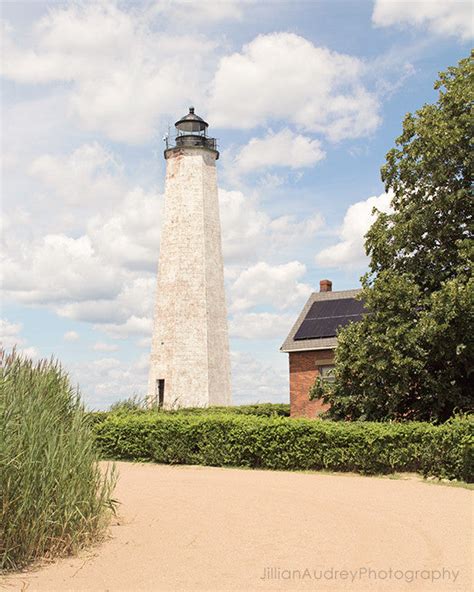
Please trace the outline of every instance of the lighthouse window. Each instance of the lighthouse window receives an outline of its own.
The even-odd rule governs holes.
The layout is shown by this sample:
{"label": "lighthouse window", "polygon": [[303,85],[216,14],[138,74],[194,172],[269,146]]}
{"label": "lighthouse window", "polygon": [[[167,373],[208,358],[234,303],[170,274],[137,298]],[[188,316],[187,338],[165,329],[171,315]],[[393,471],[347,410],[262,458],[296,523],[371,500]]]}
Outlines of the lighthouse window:
{"label": "lighthouse window", "polygon": [[164,398],[165,380],[163,379],[157,379],[156,382],[156,399],[160,408],[163,407],[164,402]]}

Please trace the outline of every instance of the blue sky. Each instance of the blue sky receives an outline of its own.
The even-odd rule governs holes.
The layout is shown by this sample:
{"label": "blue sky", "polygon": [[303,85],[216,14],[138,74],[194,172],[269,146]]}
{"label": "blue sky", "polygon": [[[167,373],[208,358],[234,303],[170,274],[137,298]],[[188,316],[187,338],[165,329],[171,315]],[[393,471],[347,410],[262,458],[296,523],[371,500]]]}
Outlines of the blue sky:
{"label": "blue sky", "polygon": [[118,399],[145,393],[159,242],[164,174],[162,134],[192,105],[210,124],[210,134],[218,138],[221,153],[218,168],[235,403],[288,400],[287,358],[278,349],[307,296],[327,277],[337,290],[357,287],[367,266],[362,239],[371,222],[372,206],[386,211],[391,206],[378,172],[401,129],[402,116],[437,98],[432,86],[438,72],[468,55],[472,35],[470,3],[453,0],[402,1],[215,1],[160,0],[151,2],[2,3],[2,242],[2,336],[4,344],[36,357],[57,356],[73,376],[90,408],[105,408]]}

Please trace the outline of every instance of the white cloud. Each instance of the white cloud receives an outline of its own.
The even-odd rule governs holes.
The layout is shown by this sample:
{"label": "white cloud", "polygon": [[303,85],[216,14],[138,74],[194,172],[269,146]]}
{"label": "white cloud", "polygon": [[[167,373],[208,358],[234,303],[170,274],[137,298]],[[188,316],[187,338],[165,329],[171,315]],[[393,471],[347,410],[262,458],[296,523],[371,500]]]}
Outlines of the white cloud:
{"label": "white cloud", "polygon": [[247,403],[264,402],[288,402],[288,364],[286,356],[278,354],[270,360],[262,360],[256,355],[237,351],[231,353],[233,402],[238,405]]}
{"label": "white cloud", "polygon": [[69,331],[65,333],[63,337],[65,341],[70,342],[74,342],[79,340],[80,338],[79,334],[75,331]]}
{"label": "white cloud", "polygon": [[[219,2],[208,1],[197,2],[194,0],[158,0],[155,4],[152,9],[156,14],[164,16],[169,19],[177,22],[181,27],[184,26],[191,20],[194,27],[197,23],[201,26],[211,23],[215,23],[228,20],[240,20],[242,19],[245,6],[251,4],[252,0],[227,0]],[[189,18],[192,11],[192,19]]]}
{"label": "white cloud", "polygon": [[67,129],[68,140],[75,138],[78,130],[68,120],[64,89],[55,89],[55,93],[44,96],[29,96],[20,92],[16,93],[14,103],[5,99],[2,103],[2,134],[3,138],[2,155],[11,173],[16,168],[23,178],[30,163],[29,159],[33,156],[47,151],[49,152],[62,149],[64,145],[64,130]]}
{"label": "white cloud", "polygon": [[220,212],[222,231],[223,254],[226,265],[241,263],[246,264],[277,252],[282,246],[297,244],[306,239],[311,239],[324,224],[322,216],[317,212],[304,219],[299,219],[294,215],[288,215],[272,218],[265,212],[256,195],[247,195],[240,191],[231,191],[219,189]]}
{"label": "white cloud", "polygon": [[373,196],[364,201],[353,204],[347,209],[339,235],[341,240],[336,244],[322,250],[316,257],[316,262],[322,267],[334,267],[361,266],[365,265],[367,260],[364,247],[364,240],[365,235],[374,221],[375,217],[372,211],[374,207],[383,212],[387,212],[391,211],[390,203],[391,201],[391,194],[384,193],[378,196]]}
{"label": "white cloud", "polygon": [[55,235],[47,235],[35,244],[21,244],[19,252],[9,252],[2,263],[3,279],[3,289],[18,301],[29,303],[50,303],[81,299],[98,298],[112,298],[120,293],[120,281],[116,271],[103,265],[95,252],[88,236],[82,236],[76,239],[60,234]]}
{"label": "white cloud", "polygon": [[324,220],[321,214],[317,212],[316,213],[302,220],[298,220],[295,215],[285,215],[274,219],[269,223],[270,230],[274,237],[274,242],[278,243],[282,245],[290,243],[295,240],[300,242],[306,239],[312,238],[324,225]]}
{"label": "white cloud", "polygon": [[97,250],[109,264],[125,266],[130,269],[144,269],[155,272],[157,267],[161,220],[162,196],[154,193],[147,193],[138,187],[125,194],[124,198],[110,211],[100,213],[91,218],[87,226],[88,235]]}
{"label": "white cloud", "polygon": [[312,291],[310,286],[299,281],[306,273],[306,266],[296,260],[285,264],[272,266],[265,262],[260,262],[242,271],[230,288],[231,302],[231,310],[237,312],[245,310],[258,305],[266,304],[280,310],[300,304]]}
{"label": "white cloud", "polygon": [[55,156],[48,154],[43,155],[35,159],[31,165],[29,173],[44,183],[46,187],[52,189],[62,202],[66,204],[84,207],[92,204],[96,208],[110,205],[122,197],[124,191],[120,176],[120,166],[115,160],[112,154],[96,142],[83,145],[67,156]]}
{"label": "white cloud", "polygon": [[67,368],[71,374],[73,381],[80,382],[81,393],[89,407],[93,409],[107,409],[110,405],[118,400],[135,396],[142,397],[146,394],[146,389],[148,369],[148,357],[146,354],[129,363],[113,358],[102,358],[92,361],[69,364]]}
{"label": "white cloud", "polygon": [[91,323],[109,322],[120,321],[126,319],[126,312],[119,308],[116,301],[119,296],[112,296],[108,299],[99,300],[89,299],[85,299],[82,301],[72,301],[57,304],[54,309],[58,315],[69,319]]}
{"label": "white cloud", "polygon": [[473,35],[473,21],[472,2],[461,0],[421,0],[413,1],[391,0],[376,0],[372,17],[372,21],[376,26],[385,27],[395,25],[421,27],[426,28],[431,32],[443,36],[456,36],[467,42]]}
{"label": "white cloud", "polygon": [[275,119],[294,124],[305,131],[322,133],[333,141],[364,136],[373,132],[380,123],[379,106],[376,96],[364,87],[363,78],[366,71],[366,65],[357,58],[315,46],[305,38],[291,33],[274,33],[259,36],[243,47],[243,51],[222,58],[213,82],[209,117],[216,126],[246,129],[258,126],[264,126]]}
{"label": "white cloud", "polygon": [[21,335],[21,331],[23,327],[21,323],[12,323],[5,319],[0,319],[0,346],[8,350],[15,349],[18,354],[29,358],[38,358],[38,351],[35,347],[27,346],[25,339]]}
{"label": "white cloud", "polygon": [[312,166],[325,157],[325,153],[322,149],[320,141],[301,135],[297,134],[286,128],[277,133],[269,132],[264,138],[252,138],[239,152],[235,160],[235,164],[242,172],[246,172],[275,166],[282,167],[290,167],[294,169]]}
{"label": "white cloud", "polygon": [[13,33],[10,26],[5,28],[2,48],[4,52],[3,72],[6,77],[21,83],[39,83],[64,82],[69,85],[68,101],[72,112],[77,115],[87,129],[102,131],[114,140],[129,142],[143,142],[152,138],[159,117],[166,113],[175,115],[176,105],[202,100],[207,70],[213,65],[212,53],[216,44],[200,36],[181,34],[177,36],[153,31],[153,11],[139,10],[121,10],[115,2],[105,0],[101,2],[68,5],[53,8],[34,26],[31,47],[16,45],[12,39]]}
{"label": "white cloud", "polygon": [[[42,207],[30,213],[18,206],[2,219],[3,260],[2,265],[4,294],[18,302],[48,306],[64,317],[96,323],[125,323],[130,316],[150,316],[155,290],[155,279],[158,257],[162,197],[154,192],[146,192],[140,186],[130,190],[114,155],[96,143],[82,146],[68,155],[60,157],[45,155],[36,159],[30,169],[39,181],[36,189],[42,197]],[[66,233],[44,233],[44,228],[57,227],[70,227],[76,236],[70,236]],[[71,203],[77,203],[78,211],[71,210]]]}
{"label": "white cloud", "polygon": [[139,339],[136,342],[136,344],[140,347],[150,349],[151,347],[151,333],[150,331],[150,335],[147,336]]}
{"label": "white cloud", "polygon": [[[78,227],[85,232],[95,253],[109,265],[115,266],[119,265],[131,269],[141,269],[156,270],[162,203],[162,196],[155,192],[147,192],[140,187],[128,188],[120,166],[112,153],[95,143],[82,146],[70,154],[63,157],[44,155],[36,159],[30,168],[30,172],[42,181],[47,190],[52,190],[53,194],[48,201],[56,203],[50,218],[58,215],[61,226]],[[71,205],[76,205],[81,214],[70,208]]]}
{"label": "white cloud", "polygon": [[220,213],[222,230],[222,236],[224,260],[228,263],[246,258],[257,251],[270,223],[270,217],[258,207],[256,200],[248,197],[239,191],[227,191],[219,188]]}
{"label": "white cloud", "polygon": [[152,319],[145,317],[138,317],[132,314],[124,323],[118,324],[111,323],[109,324],[99,324],[95,326],[95,328],[104,332],[114,339],[124,339],[132,335],[150,335],[152,330]]}
{"label": "white cloud", "polygon": [[12,323],[5,319],[0,319],[0,331],[2,346],[6,348],[11,348],[16,345],[20,345],[23,343],[23,339],[21,339],[20,334],[22,327],[21,323]]}
{"label": "white cloud", "polygon": [[97,342],[93,345],[92,349],[95,351],[99,351],[110,352],[117,351],[120,347],[116,344],[111,344],[103,342]]}
{"label": "white cloud", "polygon": [[229,333],[231,337],[254,340],[281,338],[282,342],[295,319],[294,314],[280,314],[265,312],[259,313],[236,313],[231,319],[229,325]]}
{"label": "white cloud", "polygon": [[104,326],[110,325],[110,333],[115,333],[117,327],[125,327],[125,331],[134,332],[137,317],[144,318],[151,317],[156,288],[156,278],[152,276],[146,277],[139,276],[131,278],[128,273],[123,279],[119,293],[110,299],[86,299],[79,301],[71,301],[57,307],[56,312],[60,315],[72,319],[95,323]]}

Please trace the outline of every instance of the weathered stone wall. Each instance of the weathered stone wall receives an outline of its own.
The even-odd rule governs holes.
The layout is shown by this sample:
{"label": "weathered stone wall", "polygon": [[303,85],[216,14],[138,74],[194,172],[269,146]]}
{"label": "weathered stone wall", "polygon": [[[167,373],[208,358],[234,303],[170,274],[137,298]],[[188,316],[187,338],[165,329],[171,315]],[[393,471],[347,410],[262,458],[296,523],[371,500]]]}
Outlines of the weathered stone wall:
{"label": "weathered stone wall", "polygon": [[156,395],[156,379],[165,379],[164,407],[169,407],[206,406],[210,404],[228,405],[231,401],[229,353],[228,339],[215,159],[217,153],[203,148],[184,148],[168,152],[165,194],[165,207],[161,241],[148,393],[151,400]]}

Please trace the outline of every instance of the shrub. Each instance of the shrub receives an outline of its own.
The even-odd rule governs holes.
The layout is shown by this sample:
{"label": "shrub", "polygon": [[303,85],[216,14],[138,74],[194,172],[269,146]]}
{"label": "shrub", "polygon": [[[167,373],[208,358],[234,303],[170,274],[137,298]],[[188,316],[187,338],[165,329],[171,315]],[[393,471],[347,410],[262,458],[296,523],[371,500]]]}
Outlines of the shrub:
{"label": "shrub", "polygon": [[172,415],[207,415],[216,413],[229,415],[252,415],[269,417],[274,416],[290,416],[290,404],[280,404],[266,403],[235,406],[215,406],[207,408],[186,408],[174,410],[160,410],[155,408],[147,409],[137,399],[133,398],[113,404],[108,412],[102,411],[89,412],[88,417],[92,425],[103,422],[112,414],[156,414],[156,413]]}
{"label": "shrub", "polygon": [[189,408],[185,408],[174,410],[163,410],[161,413],[194,415],[220,414],[261,416],[265,417],[278,416],[290,416],[290,405],[281,403],[257,403],[253,404],[236,406],[213,406],[206,408],[201,407]]}
{"label": "shrub", "polygon": [[7,355],[1,350],[0,357],[4,363],[1,371],[0,424],[0,462],[1,484],[0,503],[2,510],[0,521],[0,566],[2,570],[17,569],[41,557],[70,553],[100,535],[107,522],[108,511],[113,505],[111,494],[115,479],[114,470],[103,476],[96,462],[98,457],[92,432],[77,393],[71,387],[68,377],[55,360],[35,363],[14,354]]}
{"label": "shrub", "polygon": [[109,409],[110,413],[119,413],[142,412],[146,411],[146,404],[145,400],[135,396],[122,400],[120,400],[112,404]]}
{"label": "shrub", "polygon": [[91,426],[104,421],[108,418],[109,414],[109,412],[103,411],[94,411],[92,412],[87,412],[86,415],[87,421],[89,424]]}
{"label": "shrub", "polygon": [[236,466],[285,470],[313,470],[352,471],[368,474],[379,474],[408,471],[445,478],[472,481],[473,474],[471,454],[474,422],[472,417],[457,418],[439,426],[417,422],[395,423],[355,422],[350,423],[277,417],[260,417],[226,414],[206,414],[196,415],[179,413],[118,416],[112,416],[94,428],[99,446],[106,457],[118,459],[218,466]]}

